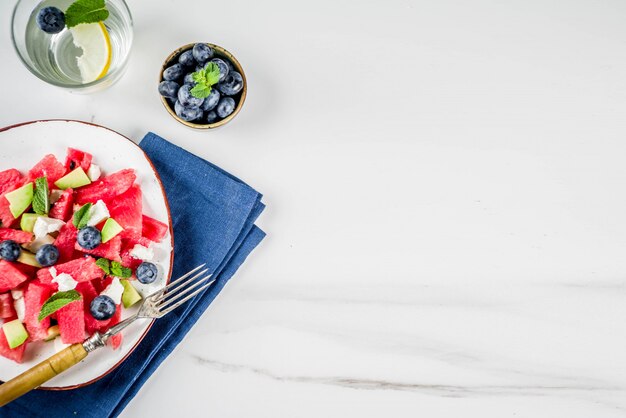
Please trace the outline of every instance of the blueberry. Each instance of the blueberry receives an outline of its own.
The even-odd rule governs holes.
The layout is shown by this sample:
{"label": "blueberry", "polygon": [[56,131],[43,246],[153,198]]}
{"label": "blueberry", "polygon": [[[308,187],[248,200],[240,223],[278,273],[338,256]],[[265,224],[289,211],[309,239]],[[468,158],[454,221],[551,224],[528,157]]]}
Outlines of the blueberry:
{"label": "blueberry", "polygon": [[101,232],[96,228],[92,226],[88,226],[81,229],[78,233],[77,237],[77,241],[80,246],[85,249],[90,250],[94,249],[100,245],[101,241]]}
{"label": "blueberry", "polygon": [[200,107],[203,111],[209,111],[214,109],[217,105],[221,96],[218,90],[214,88],[212,88],[210,93],[209,96],[204,99],[204,101]]}
{"label": "blueberry", "polygon": [[229,68],[227,64],[223,59],[219,58],[215,58],[210,61],[211,62],[215,64],[219,67],[219,69],[220,73],[218,81],[222,81],[226,78],[229,73]]}
{"label": "blueberry", "polygon": [[220,118],[216,115],[218,114],[214,111],[211,111],[207,113],[206,118],[207,123],[210,124],[215,122]]}
{"label": "blueberry", "polygon": [[179,101],[176,101],[174,106],[176,115],[182,119],[186,121],[192,121],[201,118],[203,113],[201,109],[197,107],[186,107],[182,105]]}
{"label": "blueberry", "polygon": [[192,95],[190,91],[194,86],[190,84],[185,84],[178,90],[178,100],[183,107],[198,107],[203,104],[204,99],[200,98],[197,98]]}
{"label": "blueberry", "polygon": [[64,13],[59,9],[55,7],[45,7],[40,10],[36,18],[37,23],[41,30],[47,33],[51,34],[55,34],[60,32],[64,29],[65,25],[65,20]]}
{"label": "blueberry", "polygon": [[193,54],[194,53],[190,50],[183,52],[179,57],[178,61],[181,65],[188,66],[192,66],[196,64]]}
{"label": "blueberry", "polygon": [[112,298],[106,295],[99,295],[93,299],[90,305],[90,311],[93,317],[98,320],[106,320],[111,318],[115,313],[117,308]]}
{"label": "blueberry", "polygon": [[236,71],[236,70],[232,62],[231,61],[224,58],[224,60],[226,63],[229,69],[229,71]]}
{"label": "blueberry", "polygon": [[36,253],[35,257],[37,261],[41,266],[46,267],[51,266],[57,263],[60,254],[58,249],[55,245],[51,244],[45,244],[38,249]]}
{"label": "blueberry", "polygon": [[161,96],[169,98],[176,98],[177,96],[178,91],[180,87],[179,84],[174,81],[162,81],[159,85],[158,90],[161,95]]}
{"label": "blueberry", "polygon": [[144,284],[148,284],[154,282],[156,279],[158,274],[158,270],[155,264],[148,262],[142,262],[137,268],[135,273],[137,277],[138,281]]}
{"label": "blueberry", "polygon": [[163,79],[168,81],[172,81],[182,77],[182,76],[184,72],[184,67],[180,64],[175,64],[165,69],[163,73]]}
{"label": "blueberry", "polygon": [[212,48],[205,44],[201,43],[196,43],[192,50],[193,56],[198,63],[203,64],[208,60],[213,57],[213,52]]}
{"label": "blueberry", "polygon": [[197,72],[203,69],[204,69],[205,65],[206,64],[198,64],[195,68],[195,72]]}
{"label": "blueberry", "polygon": [[229,97],[223,97],[219,102],[216,109],[217,114],[220,118],[224,118],[232,114],[235,108],[235,102],[233,98]]}
{"label": "blueberry", "polygon": [[5,240],[0,243],[0,258],[1,258],[7,261],[16,261],[21,253],[21,248],[15,241],[11,240]]}
{"label": "blueberry", "polygon": [[184,84],[188,84],[195,85],[195,81],[193,79],[193,73],[187,73],[184,77],[183,82]]}
{"label": "blueberry", "polygon": [[231,71],[228,75],[223,81],[217,84],[217,88],[225,95],[230,96],[234,95],[238,93],[242,90],[243,86],[243,80],[242,75],[235,71]]}

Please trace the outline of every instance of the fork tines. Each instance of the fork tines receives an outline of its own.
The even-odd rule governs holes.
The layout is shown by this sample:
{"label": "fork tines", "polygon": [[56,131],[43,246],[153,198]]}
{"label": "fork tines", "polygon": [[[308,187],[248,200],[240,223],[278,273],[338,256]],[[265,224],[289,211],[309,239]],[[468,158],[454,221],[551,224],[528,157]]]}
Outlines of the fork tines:
{"label": "fork tines", "polygon": [[206,265],[204,264],[197,267],[169,284],[164,288],[150,296],[155,296],[154,301],[155,307],[161,315],[165,315],[195,296],[211,285],[215,280],[210,280],[213,274],[206,274],[209,269],[201,269]]}

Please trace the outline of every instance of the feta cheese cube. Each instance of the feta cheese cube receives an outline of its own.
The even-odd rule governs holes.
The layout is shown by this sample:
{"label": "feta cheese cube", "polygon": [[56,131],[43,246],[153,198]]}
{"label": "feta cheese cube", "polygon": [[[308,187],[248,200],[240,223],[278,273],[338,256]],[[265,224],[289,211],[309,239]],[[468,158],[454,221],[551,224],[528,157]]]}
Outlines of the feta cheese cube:
{"label": "feta cheese cube", "polygon": [[15,300],[14,301],[14,306],[18,319],[23,322],[24,321],[25,313],[25,302],[24,298],[20,298]]}
{"label": "feta cheese cube", "polygon": [[33,227],[33,232],[36,239],[45,237],[48,234],[54,232],[59,231],[64,224],[66,223],[61,220],[47,217],[41,216],[37,218]]}
{"label": "feta cheese cube", "polygon": [[72,276],[66,273],[61,273],[57,275],[57,271],[55,267],[50,267],[49,272],[53,278],[52,282],[58,284],[58,291],[66,291],[75,289],[78,283],[78,282],[74,280]]}
{"label": "feta cheese cube", "polygon": [[86,174],[92,182],[98,180],[101,175],[101,171],[100,167],[92,163],[89,168]]}
{"label": "feta cheese cube", "polygon": [[139,259],[143,261],[151,261],[154,257],[154,253],[152,249],[141,245],[139,244],[135,244],[135,246],[131,249],[130,254],[133,258]]}
{"label": "feta cheese cube", "polygon": [[89,219],[87,223],[88,226],[95,226],[109,218],[110,216],[108,209],[106,205],[102,200],[98,200],[95,204],[91,206],[89,210],[87,215]]}
{"label": "feta cheese cube", "polygon": [[50,191],[49,202],[51,204],[53,204],[57,202],[60,198],[63,192],[63,190],[58,189],[54,189]]}
{"label": "feta cheese cube", "polygon": [[110,297],[114,302],[118,306],[121,302],[121,300],[124,289],[123,284],[122,286],[118,277],[114,277],[110,285],[105,288],[99,295],[105,295]]}

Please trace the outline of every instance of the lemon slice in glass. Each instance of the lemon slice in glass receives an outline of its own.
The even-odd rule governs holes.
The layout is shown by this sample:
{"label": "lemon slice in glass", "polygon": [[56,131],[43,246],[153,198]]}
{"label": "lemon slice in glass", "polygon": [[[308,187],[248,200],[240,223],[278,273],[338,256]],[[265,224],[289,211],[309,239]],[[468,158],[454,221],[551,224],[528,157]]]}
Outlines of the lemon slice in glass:
{"label": "lemon slice in glass", "polygon": [[82,49],[83,54],[77,58],[77,64],[80,71],[83,83],[89,83],[99,79],[105,76],[109,69],[111,61],[111,45],[108,31],[102,22],[96,23],[80,24],[70,29],[73,37],[73,41],[76,46]]}

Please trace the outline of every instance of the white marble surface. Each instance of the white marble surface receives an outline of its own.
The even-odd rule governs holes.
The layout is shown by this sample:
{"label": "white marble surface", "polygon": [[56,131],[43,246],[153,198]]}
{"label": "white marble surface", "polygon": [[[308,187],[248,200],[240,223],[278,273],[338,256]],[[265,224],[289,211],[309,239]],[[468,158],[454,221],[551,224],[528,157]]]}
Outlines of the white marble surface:
{"label": "white marble surface", "polygon": [[[77,118],[107,125],[137,140],[149,129],[237,174],[266,194],[267,210],[259,223],[270,234],[186,339],[132,401],[123,416],[308,417],[626,417],[626,153],[626,3],[620,0],[586,1],[517,0],[513,1],[332,1],[290,2],[285,0],[206,2],[200,0],[132,1],[137,39],[127,75],[110,90],[90,96],[75,96],[45,85],[24,70],[11,48],[7,27],[13,1],[0,2],[3,32],[0,38],[0,125],[38,118]],[[169,118],[156,97],[156,73],[163,58],[178,45],[202,39],[226,46],[241,60],[249,78],[249,99],[235,123],[215,132],[191,132]]]}

